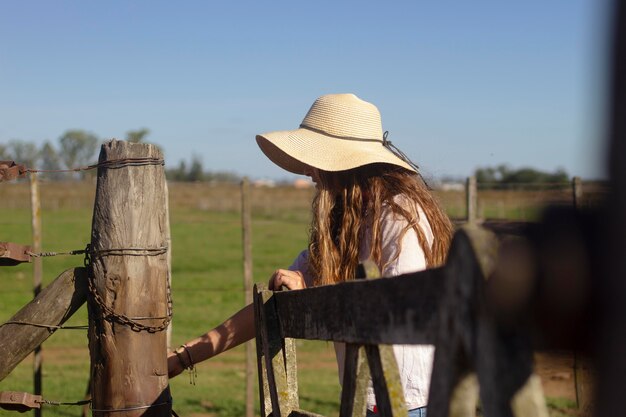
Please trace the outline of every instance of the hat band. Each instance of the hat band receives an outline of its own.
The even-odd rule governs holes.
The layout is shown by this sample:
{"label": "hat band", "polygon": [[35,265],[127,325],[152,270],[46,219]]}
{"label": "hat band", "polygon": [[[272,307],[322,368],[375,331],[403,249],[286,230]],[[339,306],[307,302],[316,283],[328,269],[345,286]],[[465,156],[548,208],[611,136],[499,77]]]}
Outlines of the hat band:
{"label": "hat band", "polygon": [[369,142],[375,142],[384,143],[384,141],[380,139],[360,138],[348,136],[344,136],[336,135],[329,133],[323,130],[315,128],[302,124],[298,127],[317,133],[339,139],[344,140],[356,141]]}
{"label": "hat band", "polygon": [[419,167],[403,152],[389,140],[387,139],[389,131],[385,131],[382,140],[377,139],[361,138],[347,136],[343,136],[331,134],[320,129],[313,128],[304,124],[300,124],[300,128],[312,131],[313,132],[342,140],[366,142],[376,142],[381,143],[384,147],[401,160],[411,166],[428,187],[428,185],[422,176]]}

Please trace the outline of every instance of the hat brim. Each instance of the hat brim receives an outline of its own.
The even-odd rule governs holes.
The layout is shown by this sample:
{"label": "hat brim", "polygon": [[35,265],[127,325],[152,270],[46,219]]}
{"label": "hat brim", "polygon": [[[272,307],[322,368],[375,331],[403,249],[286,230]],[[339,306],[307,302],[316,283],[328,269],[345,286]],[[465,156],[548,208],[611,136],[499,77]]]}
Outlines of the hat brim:
{"label": "hat brim", "polygon": [[309,130],[300,128],[295,130],[270,132],[257,135],[256,140],[260,148],[269,159],[277,165],[290,172],[303,175],[308,166],[331,172],[347,170],[374,163],[385,163],[399,166],[413,172],[416,172],[414,168],[387,149],[381,142],[350,139],[340,139]]}

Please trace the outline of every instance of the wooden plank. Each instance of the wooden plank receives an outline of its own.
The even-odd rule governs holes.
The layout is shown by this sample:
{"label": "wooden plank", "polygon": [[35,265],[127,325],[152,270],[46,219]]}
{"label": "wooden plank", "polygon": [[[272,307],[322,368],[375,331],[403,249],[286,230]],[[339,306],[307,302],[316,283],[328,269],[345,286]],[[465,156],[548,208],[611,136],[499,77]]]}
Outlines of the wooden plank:
{"label": "wooden plank", "polygon": [[[275,304],[274,291],[262,290],[257,295],[257,304],[259,308],[259,317],[260,335],[267,379],[267,385],[271,402],[271,414],[275,417],[288,416],[293,409],[299,408],[297,385],[295,350],[294,340],[290,339],[283,339],[278,324],[278,318]],[[270,414],[265,400],[265,416]]]}
{"label": "wooden plank", "polygon": [[[44,341],[57,330],[53,327],[49,328],[35,325],[33,324],[43,324],[53,326],[60,326],[82,306],[86,300],[87,288],[86,290],[87,275],[85,267],[67,269],[38,294],[36,298],[31,301],[0,327],[0,380],[4,379],[11,371],[39,345]],[[32,323],[30,324],[17,324],[19,323]]]}
{"label": "wooden plank", "polygon": [[89,337],[92,383],[92,411],[100,417],[170,416],[171,404],[167,373],[167,337],[165,329],[168,323],[169,310],[167,277],[168,271],[167,256],[165,176],[162,161],[161,151],[152,144],[135,144],[113,140],[102,145],[100,156],[93,219],[91,246],[94,289],[91,294],[89,305],[90,326]]}
{"label": "wooden plank", "polygon": [[407,417],[407,408],[404,399],[404,394],[400,379],[398,368],[392,345],[365,345],[365,349],[372,377],[372,381],[376,399],[376,404],[382,417]]}
{"label": "wooden plank", "polygon": [[344,374],[342,384],[340,412],[340,417],[361,417],[365,416],[367,407],[367,387],[371,375],[364,347],[356,344],[347,343],[345,351]]}
{"label": "wooden plank", "polygon": [[[365,345],[365,351],[371,375],[378,411],[382,417],[407,417],[407,410],[403,389],[400,378],[398,367],[392,345]],[[361,265],[366,279],[377,279],[381,277],[380,271],[376,264],[371,260],[367,260]]]}
{"label": "wooden plank", "polygon": [[266,367],[268,371],[273,412],[274,417],[287,416],[295,408],[299,408],[298,399],[297,387],[289,384],[293,382],[293,376],[296,371],[296,362],[293,356],[287,357],[288,353],[292,355],[295,354],[291,339],[283,339],[279,326],[279,321],[275,305],[274,293],[271,291],[264,291],[261,293],[264,303],[265,325],[266,335],[264,349]]}
{"label": "wooden plank", "polygon": [[[443,269],[439,268],[390,278],[383,278],[375,280],[359,280],[295,291],[281,292],[275,294],[282,335],[286,337],[368,344],[434,344],[437,325],[437,314],[444,284]],[[376,305],[377,309],[363,309],[363,305]]]}
{"label": "wooden plank", "polygon": [[261,293],[268,289],[262,284],[256,284],[253,289],[253,296],[255,320],[257,366],[258,382],[260,405],[260,413],[261,417],[268,417],[272,412],[272,401],[270,397],[270,386],[267,369],[265,361],[264,347],[266,338],[265,325],[265,316],[263,308],[263,300]]}
{"label": "wooden plank", "polygon": [[[477,291],[476,284],[483,278],[481,265],[474,254],[473,242],[477,247],[476,238],[471,239],[464,228],[454,236],[445,270],[445,279],[446,287],[441,304],[439,333],[437,337],[428,404],[428,413],[430,417],[447,417],[460,410],[470,417],[475,415],[476,405],[476,398],[472,393],[476,384],[470,378],[476,353],[474,347],[476,324],[476,311],[479,307],[476,299]],[[485,270],[489,266],[484,264]]]}
{"label": "wooden plank", "polygon": [[484,416],[547,416],[547,411],[541,390],[537,388],[536,380],[532,373],[532,350],[529,328],[524,320],[517,322],[499,321],[487,299],[486,284],[498,264],[498,243],[496,237],[478,228],[465,227],[455,235],[446,269],[446,288],[442,304],[439,335],[436,345],[435,358],[429,400],[429,416],[434,417],[445,417],[453,415],[475,415],[477,385],[472,373],[476,374],[480,388],[480,398]]}

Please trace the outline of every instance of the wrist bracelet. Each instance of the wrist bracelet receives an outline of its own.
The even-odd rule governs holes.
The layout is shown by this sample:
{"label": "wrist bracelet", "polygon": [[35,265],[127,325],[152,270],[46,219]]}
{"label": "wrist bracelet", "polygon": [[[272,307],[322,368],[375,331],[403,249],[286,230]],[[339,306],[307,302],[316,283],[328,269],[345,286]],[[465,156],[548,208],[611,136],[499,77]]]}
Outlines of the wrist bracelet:
{"label": "wrist bracelet", "polygon": [[180,363],[183,369],[187,369],[187,365],[186,365],[182,356],[180,352],[179,353],[177,349],[175,349],[174,352]]}
{"label": "wrist bracelet", "polygon": [[184,369],[188,369],[190,377],[190,384],[194,385],[196,384],[197,372],[190,349],[184,344],[179,347],[182,347],[184,352],[186,352],[189,359],[189,365],[186,367],[182,358],[182,353],[180,353],[176,349],[175,352]]}
{"label": "wrist bracelet", "polygon": [[189,368],[191,368],[195,365],[189,348],[184,344],[180,346],[183,348],[183,349],[187,354],[189,358]]}

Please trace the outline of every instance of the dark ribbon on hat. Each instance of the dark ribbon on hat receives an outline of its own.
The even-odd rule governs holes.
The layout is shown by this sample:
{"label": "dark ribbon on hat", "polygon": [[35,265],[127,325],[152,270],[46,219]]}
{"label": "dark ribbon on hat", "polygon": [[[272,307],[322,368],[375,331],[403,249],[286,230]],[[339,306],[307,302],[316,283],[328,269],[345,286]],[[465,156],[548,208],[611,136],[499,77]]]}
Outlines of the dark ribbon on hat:
{"label": "dark ribbon on hat", "polygon": [[391,141],[387,139],[389,132],[385,131],[383,135],[382,145],[400,159],[409,165],[413,168],[429,190],[431,188],[422,176],[420,171],[418,165],[413,162],[405,153],[400,150],[397,146],[393,145]]}
{"label": "dark ribbon on hat", "polygon": [[417,172],[419,172],[419,168],[417,164],[410,160],[410,158],[397,147],[389,140],[387,139],[389,132],[385,131],[383,135],[383,139],[382,144],[386,148],[396,156],[405,162],[413,168]]}

